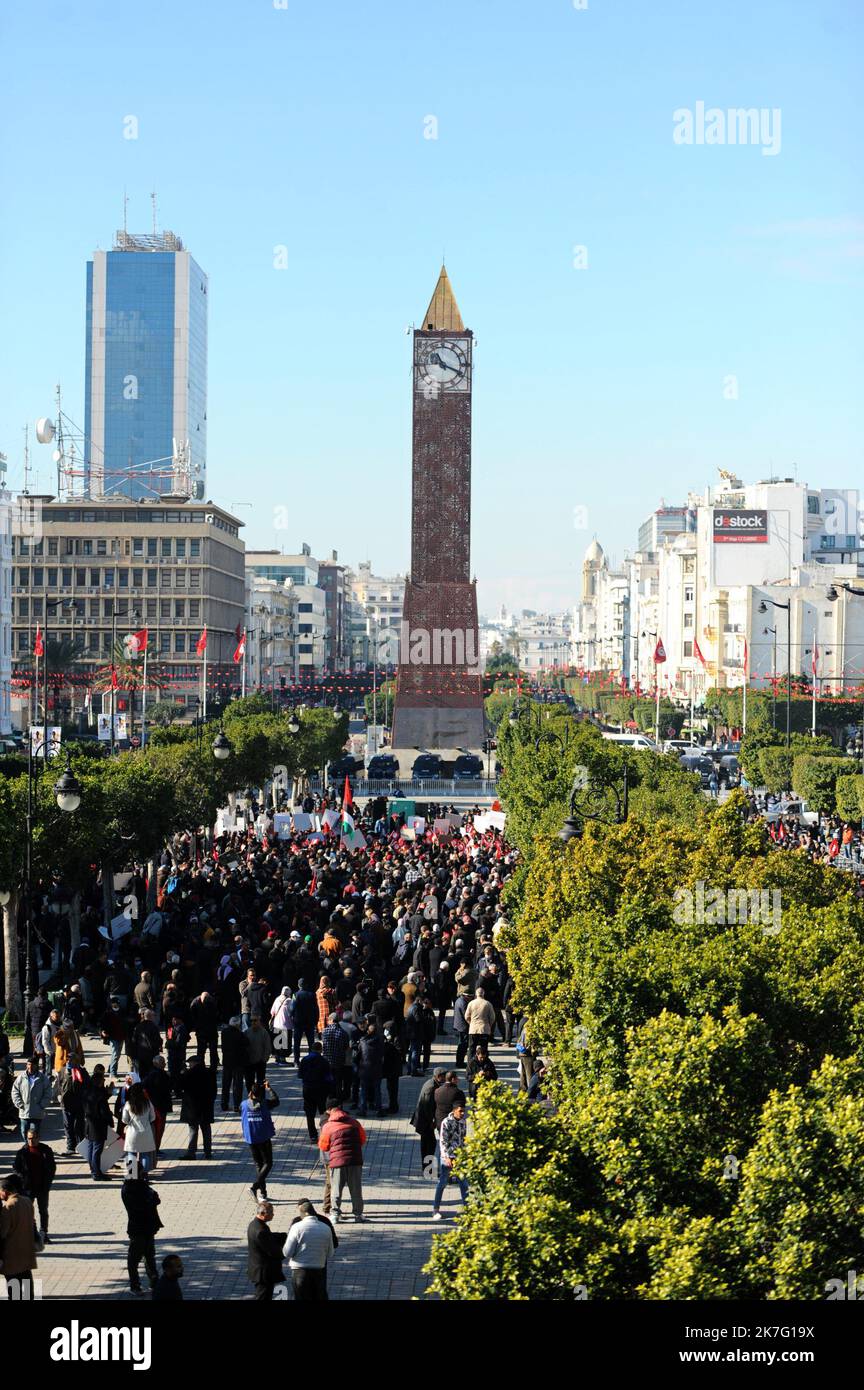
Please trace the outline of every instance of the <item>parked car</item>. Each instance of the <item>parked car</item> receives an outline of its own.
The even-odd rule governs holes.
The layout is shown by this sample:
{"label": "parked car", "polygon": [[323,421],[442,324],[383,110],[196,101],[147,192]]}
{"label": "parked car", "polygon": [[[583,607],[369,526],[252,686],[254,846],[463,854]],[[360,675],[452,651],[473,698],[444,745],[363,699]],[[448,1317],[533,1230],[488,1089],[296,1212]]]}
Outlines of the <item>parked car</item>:
{"label": "parked car", "polygon": [[436,779],[442,777],[442,761],[439,755],[431,753],[422,753],[415,759],[412,769],[412,775],[415,780]]}
{"label": "parked car", "polygon": [[399,762],[395,755],[383,753],[375,754],[370,760],[366,769],[367,779],[390,780],[399,779]]}
{"label": "parked car", "polygon": [[653,740],[646,735],[639,733],[602,732],[601,736],[605,740],[626,746],[642,749],[650,749],[656,751],[656,745]]}
{"label": "parked car", "polygon": [[329,779],[333,782],[335,778],[340,780],[347,776],[354,777],[364,766],[363,761],[349,754],[345,754],[329,764]]}
{"label": "parked car", "polygon": [[456,758],[453,773],[453,781],[476,781],[483,779],[483,764],[479,756],[471,754],[463,754]]}

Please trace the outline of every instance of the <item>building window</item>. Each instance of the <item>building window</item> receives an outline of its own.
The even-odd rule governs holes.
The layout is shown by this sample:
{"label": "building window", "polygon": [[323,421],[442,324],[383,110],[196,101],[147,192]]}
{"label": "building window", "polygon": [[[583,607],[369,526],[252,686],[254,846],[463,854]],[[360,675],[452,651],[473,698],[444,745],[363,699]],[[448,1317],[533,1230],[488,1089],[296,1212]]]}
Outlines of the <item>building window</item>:
{"label": "building window", "polygon": [[139,590],[143,584],[143,569],[133,569],[132,574],[132,587]]}
{"label": "building window", "polygon": [[692,584],[684,585],[684,602],[688,604],[693,603],[694,599],[694,587]]}
{"label": "building window", "polygon": [[61,571],[61,585],[64,587],[71,587],[72,583],[72,576],[73,572],[71,568],[63,568]]}
{"label": "building window", "polygon": [[132,553],[133,557],[142,557],[144,553],[144,539],[141,537],[134,537],[132,541]]}
{"label": "building window", "polygon": [[200,558],[201,550],[201,540],[192,538],[194,539],[190,539],[189,550],[190,558]]}
{"label": "building window", "polygon": [[40,567],[38,568],[34,568],[32,572],[32,583],[33,587],[39,588],[43,587],[44,581],[44,570]]}
{"label": "building window", "polygon": [[157,583],[158,571],[153,569],[148,569],[146,573],[147,575],[147,588],[157,587]]}
{"label": "building window", "polygon": [[694,617],[693,613],[688,612],[683,615],[683,625],[685,629],[692,629],[694,624],[693,621]]}
{"label": "building window", "polygon": [[156,557],[158,552],[158,541],[154,538],[147,538],[147,557]]}
{"label": "building window", "polygon": [[170,599],[162,599],[160,602],[160,617],[164,620],[170,620]]}
{"label": "building window", "polygon": [[19,617],[27,617],[29,614],[29,600],[26,598],[19,598],[18,603],[18,613]]}
{"label": "building window", "polygon": [[182,632],[177,632],[175,635],[174,647],[175,653],[184,653],[186,649],[186,635]]}
{"label": "building window", "polygon": [[97,556],[107,556],[107,539],[97,539],[97,548],[96,552]]}
{"label": "building window", "polygon": [[182,619],[185,615],[185,600],[174,600],[174,617]]}
{"label": "building window", "polygon": [[157,603],[155,599],[146,599],[146,615],[148,620],[155,620],[157,613]]}
{"label": "building window", "polygon": [[683,654],[685,658],[693,656],[693,642],[685,640],[683,644]]}
{"label": "building window", "polygon": [[312,603],[298,603],[298,611],[305,613],[311,613],[314,611]]}
{"label": "building window", "polygon": [[177,558],[185,558],[186,554],[186,539],[177,539],[175,543],[176,553]]}
{"label": "building window", "polygon": [[160,653],[170,653],[170,642],[171,636],[170,632],[162,632],[160,635]]}
{"label": "building window", "polygon": [[89,585],[96,588],[100,587],[100,571],[97,569],[91,569],[89,572]]}
{"label": "building window", "polygon": [[47,573],[47,586],[50,588],[57,588],[57,580],[58,572],[57,568],[48,568]]}
{"label": "building window", "polygon": [[115,583],[115,572],[113,568],[106,568],[103,573],[104,574],[103,583],[104,589],[113,588]]}
{"label": "building window", "polygon": [[163,538],[161,541],[161,557],[171,557],[171,538]]}
{"label": "building window", "polygon": [[200,618],[200,600],[194,599],[189,600],[189,616],[192,621]]}
{"label": "building window", "polygon": [[[77,587],[85,587],[87,583],[86,576],[86,570],[83,568],[75,568],[75,583]],[[64,576],[72,571],[64,570]],[[64,583],[68,582],[64,578]]]}
{"label": "building window", "polygon": [[129,588],[129,572],[126,568],[118,570],[119,587],[124,588]]}
{"label": "building window", "polygon": [[58,540],[49,538],[48,545],[48,556],[57,556],[58,552]]}
{"label": "building window", "polygon": [[92,557],[93,554],[92,543],[88,538],[80,541],[80,554],[84,557]]}

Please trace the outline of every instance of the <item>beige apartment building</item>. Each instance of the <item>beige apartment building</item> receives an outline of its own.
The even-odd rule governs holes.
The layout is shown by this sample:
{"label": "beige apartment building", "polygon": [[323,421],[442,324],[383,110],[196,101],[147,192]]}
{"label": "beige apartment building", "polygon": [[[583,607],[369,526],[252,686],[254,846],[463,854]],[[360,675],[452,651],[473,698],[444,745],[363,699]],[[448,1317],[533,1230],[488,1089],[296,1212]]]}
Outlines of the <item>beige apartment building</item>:
{"label": "beige apartment building", "polygon": [[[12,599],[13,674],[26,679],[33,668],[33,650],[37,623],[49,639],[72,639],[82,649],[73,669],[77,675],[90,674],[111,662],[112,642],[139,628],[148,627],[148,662],[167,675],[164,693],[194,699],[200,686],[202,662],[195,649],[203,629],[207,627],[208,686],[214,697],[220,685],[233,681],[239,686],[240,674],[232,659],[244,621],[244,545],[239,533],[243,522],[215,504],[166,498],[135,502],[116,496],[99,500],[38,498],[39,522],[30,536],[14,536]],[[81,704],[76,691],[73,708]]]}

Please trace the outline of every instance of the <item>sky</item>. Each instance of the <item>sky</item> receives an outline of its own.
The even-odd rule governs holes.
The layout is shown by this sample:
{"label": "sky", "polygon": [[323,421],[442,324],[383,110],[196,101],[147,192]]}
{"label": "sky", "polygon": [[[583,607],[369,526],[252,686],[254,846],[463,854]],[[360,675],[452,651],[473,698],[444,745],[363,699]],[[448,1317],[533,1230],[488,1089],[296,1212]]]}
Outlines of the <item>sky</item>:
{"label": "sky", "polygon": [[[97,247],[110,248],[127,193],[129,231],[150,231],[154,189],[159,227],[176,232],[209,276],[208,496],[237,512],[248,545],[371,561],[376,573],[406,572],[410,558],[411,324],[420,322],[444,257],[465,324],[476,332],[473,416],[472,558],[481,608],[561,610],[578,599],[582,555],[595,534],[613,559],[635,549],[638,524],[662,501],[676,505],[730,468],[748,481],[792,475],[815,486],[857,486],[861,479],[864,222],[861,176],[864,7],[859,0],[446,0],[421,6],[401,0],[149,0],[145,7],[90,0],[5,7],[0,24],[0,293],[0,442],[13,488],[21,485],[25,423],[30,422],[37,485],[52,489],[50,449],[33,444],[33,421],[53,412],[58,381],[67,414],[83,427],[85,263]],[[675,142],[698,104],[765,111],[766,126],[755,143]]]}

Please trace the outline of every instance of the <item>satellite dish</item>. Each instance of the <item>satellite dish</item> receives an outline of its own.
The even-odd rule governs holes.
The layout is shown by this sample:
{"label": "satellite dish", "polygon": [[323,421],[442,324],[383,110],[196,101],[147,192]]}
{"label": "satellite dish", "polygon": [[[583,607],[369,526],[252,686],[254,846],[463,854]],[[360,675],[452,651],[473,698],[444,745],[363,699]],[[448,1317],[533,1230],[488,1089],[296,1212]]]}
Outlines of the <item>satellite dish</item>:
{"label": "satellite dish", "polygon": [[62,452],[58,449],[54,449],[52,456],[53,462],[58,463],[62,460],[63,456]]}
{"label": "satellite dish", "polygon": [[43,417],[38,420],[36,424],[36,434],[38,442],[44,444],[50,443],[53,439],[55,435],[55,425],[49,418]]}

